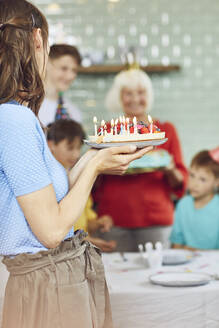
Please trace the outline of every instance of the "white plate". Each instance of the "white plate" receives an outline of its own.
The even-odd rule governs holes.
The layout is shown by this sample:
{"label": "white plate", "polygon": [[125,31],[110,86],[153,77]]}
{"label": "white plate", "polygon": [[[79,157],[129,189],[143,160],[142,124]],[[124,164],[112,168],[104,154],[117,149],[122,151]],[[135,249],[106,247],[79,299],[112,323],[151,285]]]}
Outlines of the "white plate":
{"label": "white plate", "polygon": [[193,259],[194,254],[190,251],[178,249],[169,249],[163,251],[163,262],[162,260],[163,265],[178,265],[187,263]]}
{"label": "white plate", "polygon": [[93,142],[91,142],[88,140],[84,140],[84,143],[93,148],[99,149],[112,147],[119,146],[132,145],[136,145],[138,149],[139,148],[143,148],[147,146],[156,146],[164,144],[168,139],[169,138],[165,138],[165,139],[156,140],[152,140],[135,142],[124,142],[102,143],[98,144]]}
{"label": "white plate", "polygon": [[188,287],[205,285],[211,281],[211,279],[210,275],[201,273],[181,272],[167,272],[165,273],[160,273],[154,274],[149,277],[150,282],[154,284],[163,286],[172,287]]}

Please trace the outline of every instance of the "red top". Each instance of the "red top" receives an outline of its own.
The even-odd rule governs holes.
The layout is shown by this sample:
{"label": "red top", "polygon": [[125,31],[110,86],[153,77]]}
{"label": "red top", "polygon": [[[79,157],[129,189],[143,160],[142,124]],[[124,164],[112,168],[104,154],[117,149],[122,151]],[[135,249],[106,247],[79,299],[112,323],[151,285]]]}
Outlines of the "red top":
{"label": "red top", "polygon": [[173,218],[174,206],[170,195],[174,193],[178,198],[182,197],[186,189],[187,171],[183,161],[179,139],[174,126],[168,122],[163,123],[156,121],[155,123],[161,131],[165,131],[168,141],[162,145],[157,147],[167,150],[174,158],[176,167],[180,170],[183,175],[184,179],[183,183],[180,188],[174,190],[170,187],[166,178],[162,171],[121,176],[105,175],[101,176],[93,193],[94,199],[97,204],[98,215],[101,216],[105,214],[111,215],[116,226],[131,228],[146,227],[156,225],[169,225],[173,223]]}

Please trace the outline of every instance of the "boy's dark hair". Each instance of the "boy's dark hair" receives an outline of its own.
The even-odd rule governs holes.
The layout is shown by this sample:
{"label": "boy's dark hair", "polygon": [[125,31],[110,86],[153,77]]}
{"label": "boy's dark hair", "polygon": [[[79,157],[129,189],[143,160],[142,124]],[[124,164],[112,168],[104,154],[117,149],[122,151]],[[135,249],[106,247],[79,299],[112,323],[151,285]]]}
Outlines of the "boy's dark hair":
{"label": "boy's dark hair", "polygon": [[211,158],[211,157],[208,150],[205,150],[200,152],[194,156],[191,162],[191,166],[193,166],[205,168],[209,170],[213,173],[216,178],[219,178],[219,164]]}
{"label": "boy's dark hair", "polygon": [[62,140],[67,139],[70,144],[76,137],[79,137],[82,143],[86,136],[84,131],[81,125],[75,121],[73,120],[60,119],[48,125],[47,134],[47,139],[48,141],[52,141],[56,144],[57,144],[62,141]]}
{"label": "boy's dark hair", "polygon": [[49,58],[52,59],[57,59],[63,56],[69,55],[75,59],[78,65],[82,64],[81,63],[81,56],[79,52],[76,47],[66,44],[55,44],[50,47]]}

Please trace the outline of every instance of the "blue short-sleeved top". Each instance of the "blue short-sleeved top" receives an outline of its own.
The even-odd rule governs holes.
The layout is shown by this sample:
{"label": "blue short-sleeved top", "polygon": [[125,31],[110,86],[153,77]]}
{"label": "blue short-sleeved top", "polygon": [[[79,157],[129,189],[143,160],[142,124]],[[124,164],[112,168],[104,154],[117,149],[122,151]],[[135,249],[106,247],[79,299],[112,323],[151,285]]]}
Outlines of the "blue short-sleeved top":
{"label": "blue short-sleeved top", "polygon": [[197,210],[194,205],[194,199],[189,195],[182,198],[178,203],[176,208],[173,229],[170,237],[170,241],[175,244],[185,245],[191,247],[199,249],[219,249],[219,196],[217,193],[206,206]]}
{"label": "blue short-sleeved top", "polygon": [[[8,103],[0,105],[0,254],[12,256],[22,253],[34,253],[46,249],[32,232],[28,223],[17,201],[16,197],[24,195],[41,189],[51,184],[53,185],[58,203],[59,203],[68,191],[68,180],[66,172],[63,166],[54,158],[49,149],[47,143],[44,133],[37,118],[29,108],[19,105],[17,102],[13,101]],[[72,229],[66,237],[73,236],[73,227]]]}

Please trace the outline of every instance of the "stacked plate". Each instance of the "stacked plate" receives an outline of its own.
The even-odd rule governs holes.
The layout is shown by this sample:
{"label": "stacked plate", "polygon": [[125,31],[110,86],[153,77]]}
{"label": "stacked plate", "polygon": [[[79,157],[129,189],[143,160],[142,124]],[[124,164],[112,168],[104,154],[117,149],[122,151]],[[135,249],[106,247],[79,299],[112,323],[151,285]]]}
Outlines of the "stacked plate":
{"label": "stacked plate", "polygon": [[188,287],[199,286],[208,284],[211,280],[211,276],[207,274],[202,273],[180,272],[163,272],[165,273],[160,273],[154,274],[149,277],[150,282],[154,284],[163,286],[172,287]]}
{"label": "stacked plate", "polygon": [[192,260],[193,256],[193,252],[187,251],[188,250],[174,249],[163,250],[163,259],[162,264],[165,265],[180,265],[185,264]]}

